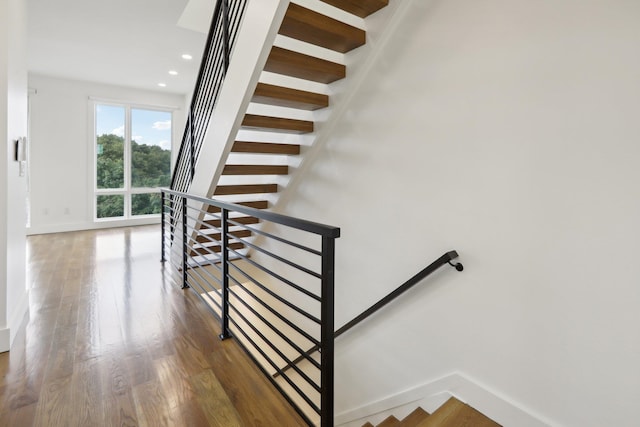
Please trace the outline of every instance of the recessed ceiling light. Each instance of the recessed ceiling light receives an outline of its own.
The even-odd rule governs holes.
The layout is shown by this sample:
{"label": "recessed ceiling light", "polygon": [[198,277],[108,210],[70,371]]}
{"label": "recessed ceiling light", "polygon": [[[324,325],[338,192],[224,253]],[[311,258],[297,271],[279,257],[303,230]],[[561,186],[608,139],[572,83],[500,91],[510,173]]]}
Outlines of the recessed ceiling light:
{"label": "recessed ceiling light", "polygon": [[183,54],[182,57],[185,60],[191,60],[193,57],[191,55],[187,54]]}
{"label": "recessed ceiling light", "polygon": [[158,83],[158,86],[162,87],[166,87],[167,86],[166,83]]}
{"label": "recessed ceiling light", "polygon": [[178,74],[178,72],[174,70],[172,70],[168,71],[169,74],[173,76],[179,75]]}

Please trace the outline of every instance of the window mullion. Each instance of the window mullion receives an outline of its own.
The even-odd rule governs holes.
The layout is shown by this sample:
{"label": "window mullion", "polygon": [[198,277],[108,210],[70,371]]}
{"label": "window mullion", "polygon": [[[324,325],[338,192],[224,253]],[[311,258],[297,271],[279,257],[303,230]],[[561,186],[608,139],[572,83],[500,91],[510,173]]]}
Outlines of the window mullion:
{"label": "window mullion", "polygon": [[131,107],[126,105],[125,112],[125,133],[124,156],[124,168],[125,212],[125,218],[129,218],[132,216],[131,207],[131,150],[132,127],[131,120]]}

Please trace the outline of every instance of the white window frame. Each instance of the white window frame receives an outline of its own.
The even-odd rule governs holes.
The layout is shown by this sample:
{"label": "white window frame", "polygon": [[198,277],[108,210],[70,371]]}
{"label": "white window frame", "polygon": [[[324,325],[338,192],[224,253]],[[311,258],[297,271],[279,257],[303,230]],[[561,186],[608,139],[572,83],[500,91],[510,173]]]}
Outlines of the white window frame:
{"label": "white window frame", "polygon": [[[136,194],[160,193],[160,189],[147,187],[131,188],[131,111],[135,109],[155,111],[171,113],[171,121],[170,146],[173,147],[173,139],[175,118],[173,113],[177,108],[153,105],[146,105],[121,101],[90,98],[90,108],[92,120],[91,133],[91,139],[92,147],[89,151],[92,157],[91,185],[92,191],[91,199],[93,222],[98,223],[117,221],[126,221],[152,219],[159,219],[161,214],[131,215],[131,195]],[[97,189],[97,109],[100,105],[121,107],[125,109],[123,159],[124,187],[120,189]],[[124,215],[117,217],[97,218],[97,198],[101,195],[124,195]]]}

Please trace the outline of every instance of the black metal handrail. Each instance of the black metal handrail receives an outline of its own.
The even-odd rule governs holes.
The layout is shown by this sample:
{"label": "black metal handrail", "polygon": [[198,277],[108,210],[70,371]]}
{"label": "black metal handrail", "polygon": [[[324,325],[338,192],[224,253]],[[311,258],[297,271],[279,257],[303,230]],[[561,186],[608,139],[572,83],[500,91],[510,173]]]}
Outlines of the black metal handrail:
{"label": "black metal handrail", "polygon": [[441,267],[447,264],[451,265],[458,271],[463,271],[463,265],[460,263],[453,264],[452,261],[458,257],[458,253],[454,250],[444,254],[400,286],[347,323],[335,331],[334,337],[336,338],[343,334],[357,325],[394,300],[398,297]]}
{"label": "black metal handrail", "polygon": [[[453,263],[452,261],[458,257],[458,253],[454,249],[444,254],[377,302],[370,307],[335,331],[333,339],[337,338],[362,322],[420,282],[444,265],[449,264],[458,271],[463,271],[464,267],[461,263]],[[317,345],[312,347],[297,358],[289,365],[282,368],[282,372],[292,368],[296,364],[307,358],[313,353],[321,349]],[[279,373],[273,375],[277,377]]]}
{"label": "black metal handrail", "polygon": [[244,11],[246,7],[247,0],[218,0],[216,3],[192,98],[186,124],[171,181],[170,188],[179,191],[188,191],[195,173],[195,167],[220,90],[229,66],[231,54]]}
{"label": "black metal handrail", "polygon": [[[184,287],[193,289],[221,321],[221,340],[234,336],[250,357],[309,425],[315,425],[312,417],[319,416],[321,427],[333,427],[334,397],[334,285],[335,239],[341,235],[338,228],[261,210],[162,188],[162,261],[173,267]],[[322,350],[319,357],[304,356],[309,366],[297,366],[293,363],[311,344]],[[256,218],[266,225],[259,229],[242,223],[238,214]],[[280,369],[284,365],[291,366],[292,373]],[[271,373],[278,372],[278,381]]]}

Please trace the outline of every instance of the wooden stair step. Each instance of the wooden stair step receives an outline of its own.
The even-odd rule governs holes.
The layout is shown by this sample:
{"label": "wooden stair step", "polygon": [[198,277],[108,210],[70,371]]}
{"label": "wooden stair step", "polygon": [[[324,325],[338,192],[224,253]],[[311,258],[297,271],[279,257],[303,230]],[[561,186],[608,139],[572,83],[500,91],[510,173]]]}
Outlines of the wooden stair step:
{"label": "wooden stair step", "polygon": [[288,165],[237,165],[225,165],[221,175],[288,175]]}
{"label": "wooden stair step", "polygon": [[320,0],[326,3],[362,18],[364,18],[388,5],[388,0]]}
{"label": "wooden stair step", "polygon": [[268,154],[300,155],[300,145],[292,144],[270,143],[253,142],[243,141],[235,141],[230,152],[237,153]]}
{"label": "wooden stair step", "polygon": [[[196,242],[202,244],[218,244],[221,240],[221,233],[214,233],[210,234],[201,234],[196,237]],[[243,238],[250,237],[252,234],[251,230],[238,230],[234,231],[230,231],[228,235],[238,238]],[[212,240],[219,242],[217,243],[210,240]]]}
{"label": "wooden stair step", "polygon": [[290,3],[279,30],[279,34],[309,43],[339,52],[345,53],[365,44],[366,40],[365,31],[301,6],[294,3]]}
{"label": "wooden stair step", "polygon": [[398,426],[400,422],[397,418],[392,415],[391,415],[381,422],[377,427],[396,427]]}
{"label": "wooden stair step", "polygon": [[247,185],[221,185],[217,186],[214,192],[214,195],[229,195],[250,194],[273,193],[277,193],[278,189],[276,184],[249,184]]}
{"label": "wooden stair step", "polygon": [[[260,222],[259,218],[248,216],[239,217],[229,218],[230,220],[240,224],[248,225],[249,224],[256,224]],[[204,223],[210,226],[218,228],[221,226],[221,219],[213,219],[204,221]],[[230,228],[236,225],[235,224],[229,223]],[[200,229],[202,230],[207,229],[206,228]]]}
{"label": "wooden stair step", "polygon": [[247,114],[243,118],[242,127],[254,130],[260,130],[298,134],[312,133],[314,129],[314,123],[311,121],[283,118],[257,115]]}
{"label": "wooden stair step", "polygon": [[418,424],[417,427],[499,427],[501,426],[473,408],[452,397],[425,420]]}
{"label": "wooden stair step", "polygon": [[295,89],[263,83],[258,83],[253,95],[252,102],[299,109],[311,111],[327,107],[329,103],[329,99],[328,95]]}
{"label": "wooden stair step", "polygon": [[[221,246],[207,246],[205,247],[201,247],[191,248],[190,253],[191,256],[204,256],[211,255],[211,252],[216,253],[221,253]],[[236,250],[245,248],[245,245],[239,242],[229,243],[229,248]]]}
{"label": "wooden stair step", "polygon": [[271,50],[265,66],[264,70],[275,73],[317,82],[327,84],[346,77],[346,66],[308,55],[274,46]]}
{"label": "wooden stair step", "polygon": [[364,426],[361,427],[375,427],[374,425],[369,422],[368,422],[362,425]]}
{"label": "wooden stair step", "polygon": [[[268,201],[264,200],[258,200],[260,201],[237,202],[233,202],[235,204],[256,209],[268,209]],[[222,210],[216,206],[210,205],[207,210],[208,213],[218,213]]]}
{"label": "wooden stair step", "polygon": [[417,425],[421,422],[427,419],[431,415],[423,409],[419,407],[412,412],[404,418],[401,421],[398,425],[398,427],[413,427]]}
{"label": "wooden stair step", "polygon": [[[231,253],[229,253],[229,262],[239,261],[243,260],[243,258],[235,254]],[[188,269],[195,269],[200,268],[207,267],[208,264],[198,265],[200,264],[189,264]],[[222,264],[221,257],[211,260],[209,260],[209,263],[218,264]],[[245,254],[244,257],[247,258],[251,258],[250,254]],[[178,267],[178,271],[181,272],[182,268]]]}

